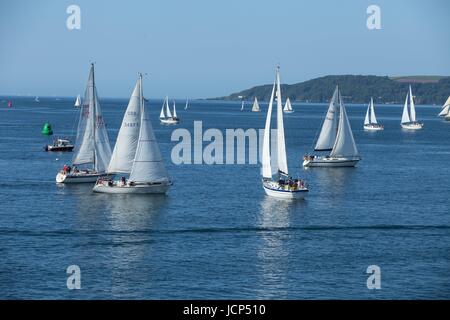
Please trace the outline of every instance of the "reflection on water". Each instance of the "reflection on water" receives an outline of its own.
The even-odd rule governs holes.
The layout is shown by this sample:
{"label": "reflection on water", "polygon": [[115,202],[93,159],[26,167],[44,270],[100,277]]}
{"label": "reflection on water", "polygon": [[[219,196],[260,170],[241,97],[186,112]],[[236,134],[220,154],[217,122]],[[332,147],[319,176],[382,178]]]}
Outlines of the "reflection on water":
{"label": "reflection on water", "polygon": [[314,176],[314,184],[311,191],[314,192],[314,189],[316,189],[320,192],[325,191],[329,194],[333,196],[333,198],[337,197],[339,198],[343,197],[349,185],[353,179],[355,173],[358,168],[348,167],[334,168],[309,168],[308,172],[310,176]]}
{"label": "reflection on water", "polygon": [[256,267],[259,275],[262,279],[258,282],[261,287],[256,288],[257,299],[282,299],[287,297],[288,291],[286,284],[288,283],[287,274],[287,268],[289,268],[289,259],[290,251],[288,243],[290,239],[290,230],[282,230],[290,227],[292,215],[296,213],[299,207],[305,209],[305,201],[287,201],[279,200],[266,196],[261,203],[260,210],[260,214],[258,218],[257,225],[263,230],[261,233],[261,241],[257,250],[257,263]]}

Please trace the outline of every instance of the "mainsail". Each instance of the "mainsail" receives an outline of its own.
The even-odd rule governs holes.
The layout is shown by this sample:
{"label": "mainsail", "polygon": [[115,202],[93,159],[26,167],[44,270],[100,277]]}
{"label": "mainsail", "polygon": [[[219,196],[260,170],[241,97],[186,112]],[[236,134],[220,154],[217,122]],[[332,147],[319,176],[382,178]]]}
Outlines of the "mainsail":
{"label": "mainsail", "polygon": [[443,116],[441,117],[447,116],[449,115],[450,105],[450,95],[444,104],[441,111],[438,115],[439,116]]}
{"label": "mainsail", "polygon": [[272,177],[272,167],[270,153],[271,139],[270,141],[271,120],[273,104],[275,92],[276,84],[276,80],[274,82],[270,99],[268,109],[265,126],[263,142],[262,157],[262,174],[264,178],[271,179]]}
{"label": "mainsail", "polygon": [[315,147],[315,151],[328,151],[332,150],[335,142],[338,126],[338,114],[339,108],[338,95],[339,89],[337,85],[332,98],[324,121],[322,127],[320,134]]}
{"label": "mainsail", "polygon": [[131,181],[139,183],[160,182],[167,181],[169,180],[168,175],[161,156],[157,141],[154,134],[149,116],[146,110],[142,92],[142,78],[141,74],[138,81],[139,85],[139,104],[141,109],[140,128],[138,141],[134,159],[129,179]]}
{"label": "mainsail", "polygon": [[291,103],[289,98],[287,98],[283,111],[293,111]]}
{"label": "mainsail", "polygon": [[365,125],[372,124],[377,124],[377,121],[374,110],[373,98],[371,98],[366,114],[365,120],[364,123]]}
{"label": "mainsail", "polygon": [[104,172],[111,157],[111,151],[105,123],[102,114],[95,85],[94,70],[94,65],[91,64],[90,72],[82,106],[80,110],[80,115],[77,132],[75,153],[72,161],[73,165],[93,164],[94,169],[98,172]]}
{"label": "mainsail", "polygon": [[330,154],[331,157],[354,157],[358,156],[358,151],[354,139],[351,128],[341,96],[339,92],[339,102],[340,110],[339,123],[338,130],[335,143],[332,150]]}
{"label": "mainsail", "polygon": [[176,108],[176,104],[174,99],[173,104],[173,117],[176,118],[177,118]]}
{"label": "mainsail", "polygon": [[259,112],[260,110],[259,104],[257,99],[255,96],[254,102],[252,108],[252,112]]}
{"label": "mainsail", "polygon": [[108,169],[108,173],[130,173],[135,155],[138,141],[141,116],[140,102],[141,98],[140,94],[141,90],[141,82],[138,80],[131,96],[122,122],[112,156]]}

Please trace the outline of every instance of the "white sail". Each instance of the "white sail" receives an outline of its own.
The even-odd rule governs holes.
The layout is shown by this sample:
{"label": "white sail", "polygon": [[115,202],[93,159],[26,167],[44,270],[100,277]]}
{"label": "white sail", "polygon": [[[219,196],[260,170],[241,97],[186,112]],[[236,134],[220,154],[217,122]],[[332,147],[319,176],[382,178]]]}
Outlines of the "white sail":
{"label": "white sail", "polygon": [[270,99],[267,114],[266,120],[263,140],[262,157],[262,175],[264,178],[271,179],[272,177],[272,168],[270,152],[271,141],[270,137],[271,125],[271,120],[273,104],[276,86],[276,82],[274,82]]}
{"label": "white sail", "polygon": [[401,122],[402,124],[411,122],[408,109],[408,104],[409,92],[408,92],[406,97],[404,106],[403,111]]}
{"label": "white sail", "polygon": [[135,155],[138,141],[141,116],[140,113],[140,102],[142,98],[140,95],[140,81],[138,80],[129,101],[118,135],[117,139],[108,169],[108,173],[130,173]]}
{"label": "white sail", "polygon": [[371,98],[370,107],[370,123],[373,124],[377,124],[377,121],[375,113],[374,108],[373,98]]}
{"label": "white sail", "polygon": [[176,118],[177,118],[176,108],[176,104],[174,99],[173,104],[173,117]]}
{"label": "white sail", "polygon": [[168,181],[169,179],[159,148],[158,144],[153,131],[149,115],[146,110],[144,102],[142,98],[142,76],[140,76],[139,80],[140,86],[139,84],[140,89],[141,123],[137,147],[129,180],[138,183],[150,183]]}
{"label": "white sail", "polygon": [[413,122],[417,121],[416,120],[416,114],[414,102],[411,86],[409,86],[410,102],[410,120]]}
{"label": "white sail", "polygon": [[187,98],[186,103],[184,110],[187,110],[188,109],[188,105],[189,101]]}
{"label": "white sail", "polygon": [[450,105],[446,105],[448,106],[444,106],[440,113],[439,112],[438,116],[443,117],[447,116],[449,113]]}
{"label": "white sail", "polygon": [[165,112],[167,117],[170,118],[172,118],[172,114],[170,110],[168,97],[166,97],[166,103],[165,101],[166,105],[166,112]]}
{"label": "white sail", "polygon": [[91,63],[90,71],[84,97],[83,104],[80,109],[80,115],[78,124],[76,141],[74,153],[72,161],[73,165],[93,164],[95,161],[94,128],[95,106],[94,89],[94,67]]}
{"label": "white sail", "polygon": [[241,105],[241,109],[239,110],[243,111],[244,109],[244,101],[242,101]]}
{"label": "white sail", "polygon": [[94,164],[94,168],[96,172],[105,172],[107,168],[111,158],[111,149],[109,140],[106,128],[106,124],[104,120],[99,102],[96,88],[94,83],[93,94],[94,92],[94,108],[95,112],[94,131],[95,160]]}
{"label": "white sail", "polygon": [[341,95],[339,94],[340,115],[339,120],[339,126],[337,134],[335,143],[332,150],[330,154],[331,157],[354,157],[358,156],[358,151],[355,143],[350,124],[349,120],[346,113],[345,107],[343,103]]}
{"label": "white sail", "polygon": [[371,104],[369,103],[366,113],[364,123],[364,125],[369,125],[370,123],[370,116],[371,108]]}
{"label": "white sail", "polygon": [[164,119],[166,117],[164,111],[167,98],[167,95],[166,98],[165,97],[161,110],[159,118],[160,116],[160,119]]}
{"label": "white sail", "polygon": [[291,103],[289,98],[287,98],[283,111],[291,111],[293,110],[292,107]]}
{"label": "white sail", "polygon": [[287,158],[286,154],[285,143],[285,138],[284,129],[283,116],[282,101],[280,84],[280,80],[279,67],[277,69],[277,78],[276,76],[277,88],[276,92],[277,100],[277,149],[277,153],[278,169],[286,174],[288,174]]}
{"label": "white sail", "polygon": [[337,99],[339,89],[337,85],[332,98],[324,121],[322,127],[320,134],[315,147],[315,151],[328,151],[332,149],[334,145],[336,137],[338,126],[338,103]]}
{"label": "white sail", "polygon": [[260,110],[259,104],[257,99],[255,96],[254,102],[252,108],[252,112],[259,112]]}
{"label": "white sail", "polygon": [[76,99],[76,101],[74,105],[76,107],[80,107],[81,105],[81,98],[79,94]]}

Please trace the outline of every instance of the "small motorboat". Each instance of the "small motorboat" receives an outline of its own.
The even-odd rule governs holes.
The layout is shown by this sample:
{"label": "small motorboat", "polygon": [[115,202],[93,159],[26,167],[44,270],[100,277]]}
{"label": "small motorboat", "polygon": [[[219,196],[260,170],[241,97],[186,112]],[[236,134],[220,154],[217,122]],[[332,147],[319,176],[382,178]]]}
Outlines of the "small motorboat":
{"label": "small motorboat", "polygon": [[47,145],[44,147],[45,151],[52,151],[57,152],[68,151],[72,151],[74,147],[74,145],[67,139],[61,139],[59,138],[55,140],[54,141],[52,145]]}

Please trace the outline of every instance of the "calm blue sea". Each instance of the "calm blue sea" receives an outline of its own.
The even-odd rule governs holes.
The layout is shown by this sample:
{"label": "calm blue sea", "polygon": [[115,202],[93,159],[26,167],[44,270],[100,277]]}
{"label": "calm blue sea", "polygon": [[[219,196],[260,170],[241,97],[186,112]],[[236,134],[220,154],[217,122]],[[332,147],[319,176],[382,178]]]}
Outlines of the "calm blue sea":
{"label": "calm blue sea", "polygon": [[[302,156],[310,150],[327,108],[326,104],[292,104],[296,112],[285,116],[288,163],[292,174],[305,177],[310,185],[310,194],[304,202],[285,202],[268,198],[261,189],[259,165],[173,165],[170,160],[171,149],[177,143],[169,141],[173,127],[161,126],[157,119],[162,101],[149,101],[154,127],[169,172],[175,183],[167,197],[93,194],[90,185],[57,186],[54,181],[57,171],[71,159],[72,153],[46,153],[42,147],[52,139],[39,134],[44,122],[50,121],[56,135],[74,137],[78,112],[73,106],[74,99],[41,98],[38,104],[31,98],[14,98],[14,108],[8,109],[4,97],[0,103],[0,299],[329,299],[427,299],[450,298],[450,123],[437,118],[439,106],[417,106],[418,118],[425,123],[424,130],[406,133],[400,129],[401,106],[376,106],[378,118],[385,126],[385,132],[368,133],[361,130],[366,106],[350,104],[347,108],[356,142],[363,159],[357,168],[303,170],[300,166]],[[192,101],[188,111],[183,111],[184,101],[178,101],[181,127],[192,131],[194,120],[202,120],[204,128],[263,128],[266,113],[239,112],[240,103],[228,102]],[[101,104],[108,124],[110,140],[114,143],[127,101],[102,99]],[[77,264],[81,270],[81,290],[67,290],[66,267]],[[366,285],[368,265],[378,265],[381,269],[381,290],[369,290]]]}

